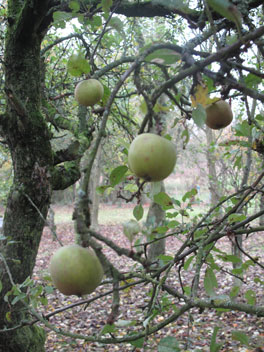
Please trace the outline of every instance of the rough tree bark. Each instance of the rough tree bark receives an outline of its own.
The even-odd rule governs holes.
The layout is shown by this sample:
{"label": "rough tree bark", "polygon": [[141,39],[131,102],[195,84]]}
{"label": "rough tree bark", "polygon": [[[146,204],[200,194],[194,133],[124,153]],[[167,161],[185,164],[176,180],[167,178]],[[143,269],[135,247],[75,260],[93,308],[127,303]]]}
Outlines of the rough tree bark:
{"label": "rough tree bark", "polygon": [[[1,122],[3,135],[11,152],[14,171],[14,181],[8,199],[4,217],[3,234],[8,238],[5,242],[1,241],[0,254],[0,278],[3,288],[0,294],[0,330],[18,325],[27,319],[24,306],[18,303],[13,305],[4,301],[4,296],[12,288],[13,283],[20,284],[32,274],[43,228],[50,203],[52,189],[64,188],[72,183],[79,175],[76,165],[71,165],[69,174],[62,166],[59,172],[54,165],[54,157],[50,143],[50,132],[41,111],[41,65],[40,54],[41,42],[50,21],[45,16],[48,10],[49,1],[20,1],[14,0],[8,2],[8,13],[9,19],[5,43],[5,88],[7,104],[6,112]],[[43,330],[35,326],[25,326],[1,334],[0,343],[0,351],[18,351],[23,352],[44,351],[45,334]]]}

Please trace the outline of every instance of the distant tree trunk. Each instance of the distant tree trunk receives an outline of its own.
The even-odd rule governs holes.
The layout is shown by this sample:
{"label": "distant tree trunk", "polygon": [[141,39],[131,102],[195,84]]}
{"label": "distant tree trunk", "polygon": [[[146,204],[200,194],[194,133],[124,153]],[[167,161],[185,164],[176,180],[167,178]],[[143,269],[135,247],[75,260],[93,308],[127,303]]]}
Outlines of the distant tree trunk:
{"label": "distant tree trunk", "polygon": [[[244,167],[243,168],[243,175],[242,180],[240,186],[240,188],[246,187],[248,183],[249,176],[252,162],[252,147],[251,149],[252,141],[252,136],[251,134],[248,138],[248,142],[249,146],[247,149],[246,156],[246,162]],[[242,252],[239,250],[243,248],[243,235],[237,235],[236,237],[236,241],[233,241],[231,246],[232,248],[232,254],[236,256],[242,260],[243,256]],[[247,111],[249,119],[250,121],[250,116],[254,116],[256,107],[256,101],[253,101],[251,112],[249,110]],[[235,277],[234,276],[233,285],[236,286],[241,286],[242,282],[241,280]],[[235,269],[241,267],[241,263],[233,263],[233,268]],[[238,210],[238,212],[244,212],[239,210]]]}
{"label": "distant tree trunk", "polygon": [[206,154],[208,170],[208,180],[210,195],[210,205],[212,206],[216,206],[219,202],[220,197],[221,199],[221,194],[219,185],[217,177],[216,164],[216,160],[214,155],[211,151],[210,153],[210,148],[213,142],[215,141],[214,136],[212,129],[206,127],[206,131],[207,149]]}
{"label": "distant tree trunk", "polygon": [[[162,225],[163,222],[165,218],[165,212],[162,208],[162,206],[152,201],[150,205],[149,210],[147,215],[146,224],[148,228],[152,228],[153,229],[158,226]],[[148,257],[151,261],[155,261],[159,255],[164,254],[165,254],[165,247],[166,243],[165,239],[162,239],[152,243],[148,248]],[[163,180],[161,183],[161,191],[165,193],[165,188]]]}
{"label": "distant tree trunk", "polygon": [[[264,209],[264,194],[263,192],[260,197],[260,202],[259,206],[261,208],[259,209],[260,211]],[[264,215],[262,215],[259,219],[259,224],[260,226],[264,226]],[[264,193],[264,188],[264,186],[262,189]]]}
{"label": "distant tree trunk", "polygon": [[[262,186],[262,189],[263,193],[261,193],[260,197],[259,206],[260,210],[259,208],[260,211],[264,209],[264,186]],[[263,215],[261,216],[260,216],[259,220],[259,224],[260,226],[264,226],[264,215]],[[263,164],[262,168],[263,166],[264,168],[264,155],[260,155],[262,156]]]}
{"label": "distant tree trunk", "polygon": [[93,164],[92,173],[91,175],[89,188],[91,203],[92,203],[91,208],[91,224],[92,228],[97,229],[99,225],[98,223],[98,219],[99,209],[100,198],[97,192],[96,191],[96,187],[100,186],[99,185],[101,170],[101,161],[102,149],[101,145],[100,145],[97,152],[96,158]]}

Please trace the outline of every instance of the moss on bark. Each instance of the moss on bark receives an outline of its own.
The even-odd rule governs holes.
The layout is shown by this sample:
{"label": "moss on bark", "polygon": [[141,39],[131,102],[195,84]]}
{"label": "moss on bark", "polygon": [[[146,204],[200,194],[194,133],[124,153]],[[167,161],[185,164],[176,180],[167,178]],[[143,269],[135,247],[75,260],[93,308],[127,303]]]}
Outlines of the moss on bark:
{"label": "moss on bark", "polygon": [[0,352],[45,352],[44,344],[45,342],[45,331],[41,327],[35,326],[30,327],[26,326],[17,330],[16,330],[10,334],[8,339],[0,339]]}

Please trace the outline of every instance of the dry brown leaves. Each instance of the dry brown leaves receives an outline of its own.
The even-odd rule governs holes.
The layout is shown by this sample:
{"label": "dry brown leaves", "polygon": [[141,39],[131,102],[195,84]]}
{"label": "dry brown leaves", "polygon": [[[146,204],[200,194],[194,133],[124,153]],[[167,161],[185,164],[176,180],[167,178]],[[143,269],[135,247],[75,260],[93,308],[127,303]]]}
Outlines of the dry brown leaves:
{"label": "dry brown leaves", "polygon": [[[209,350],[210,340],[214,327],[220,327],[217,337],[217,343],[224,343],[220,351],[227,352],[236,351],[240,352],[253,351],[261,351],[261,347],[264,346],[264,320],[244,313],[231,311],[218,315],[213,311],[207,310],[200,312],[195,308],[189,313],[182,316],[176,321],[147,339],[144,351],[157,351],[157,344],[163,336],[175,336],[181,344],[182,351],[187,351],[185,347],[188,342],[188,351],[210,351]],[[50,323],[54,324],[61,329],[85,335],[95,335],[102,329],[111,310],[112,297],[109,295],[90,304],[88,308],[84,310],[84,306],[79,306],[65,311],[50,318]],[[89,343],[82,340],[74,340],[47,330],[46,352],[63,351],[90,352],[94,351],[99,352],[106,351],[111,352],[118,351],[123,352],[144,350],[136,349],[131,344],[107,345],[101,345],[97,343]],[[149,297],[150,286],[141,286],[123,291],[120,296],[121,302],[119,320],[134,320],[141,325],[144,318],[145,310]],[[34,279],[38,282],[43,282],[43,278],[48,272],[49,261],[52,254],[59,246],[58,242],[52,240],[52,236],[49,229],[45,227],[36,263],[34,274]],[[55,290],[53,294],[48,296],[48,304],[44,309],[43,314],[51,312],[58,308],[81,300],[76,297],[66,297]],[[120,225],[100,226],[100,232],[121,246],[129,248],[129,243],[122,233]],[[247,284],[242,287],[241,294],[250,288],[256,292],[257,304],[263,304],[263,291],[261,285],[252,282],[258,268],[250,267],[245,278]],[[264,240],[261,233],[248,239],[245,245],[251,248],[251,253],[261,258],[264,264],[263,246]],[[104,250],[110,260],[122,271],[129,271],[133,262],[125,257],[119,257],[110,249],[105,247]],[[64,244],[73,243],[75,237],[72,223],[57,226],[57,234]],[[228,294],[233,279],[224,273],[218,273],[217,277],[219,285],[218,294]],[[251,348],[246,348],[230,337],[233,330],[243,331],[249,336]],[[167,240],[167,254],[172,254],[179,244],[176,239],[171,238]],[[190,285],[193,273],[191,270],[183,274],[184,284]],[[170,306],[167,313],[163,313],[155,317],[156,321],[161,322],[174,307]],[[97,295],[111,288],[109,285],[97,289],[90,297]],[[175,277],[170,277],[169,282],[173,285],[179,286],[177,278],[177,271],[175,270]],[[230,243],[226,238],[221,244],[222,249],[229,251]],[[126,332],[126,327],[119,329],[119,336],[124,336]],[[179,305],[179,302],[170,301],[170,304]],[[205,294],[201,290],[201,295]],[[255,349],[258,345],[259,350]]]}

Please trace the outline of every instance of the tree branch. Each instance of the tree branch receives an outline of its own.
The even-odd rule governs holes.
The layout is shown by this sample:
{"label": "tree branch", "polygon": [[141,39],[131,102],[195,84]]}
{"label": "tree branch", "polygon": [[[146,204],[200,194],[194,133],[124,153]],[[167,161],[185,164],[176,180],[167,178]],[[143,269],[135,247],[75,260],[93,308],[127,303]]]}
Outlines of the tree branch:
{"label": "tree branch", "polygon": [[51,179],[52,189],[55,190],[63,190],[74,184],[81,176],[79,168],[79,162],[78,160],[76,161],[70,161],[63,163],[65,164],[59,165],[54,167],[51,173]]}

